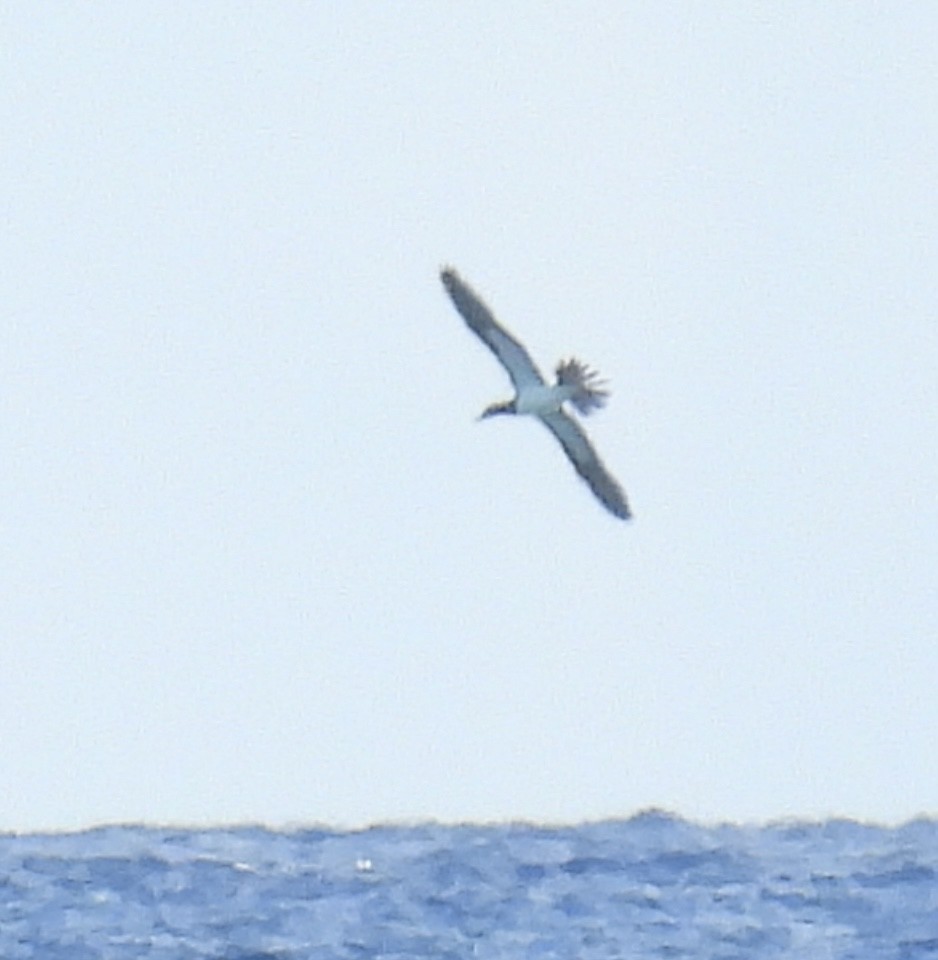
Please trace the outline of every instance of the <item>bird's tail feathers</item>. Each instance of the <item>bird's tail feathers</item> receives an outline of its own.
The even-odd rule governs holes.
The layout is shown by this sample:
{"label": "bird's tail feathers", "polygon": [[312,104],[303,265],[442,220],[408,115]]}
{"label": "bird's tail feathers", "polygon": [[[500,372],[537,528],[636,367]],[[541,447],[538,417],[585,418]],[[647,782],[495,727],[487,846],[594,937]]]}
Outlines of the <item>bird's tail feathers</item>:
{"label": "bird's tail feathers", "polygon": [[556,368],[557,384],[571,388],[570,401],[581,415],[587,415],[604,406],[610,394],[599,373],[578,360],[572,359],[560,362]]}

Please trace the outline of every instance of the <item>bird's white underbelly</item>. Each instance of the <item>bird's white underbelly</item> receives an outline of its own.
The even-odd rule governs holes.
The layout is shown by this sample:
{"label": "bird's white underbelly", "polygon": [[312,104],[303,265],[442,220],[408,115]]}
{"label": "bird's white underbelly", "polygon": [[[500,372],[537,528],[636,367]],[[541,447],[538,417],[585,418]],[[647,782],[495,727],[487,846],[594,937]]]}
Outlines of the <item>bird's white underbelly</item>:
{"label": "bird's white underbelly", "polygon": [[536,385],[525,389],[519,393],[516,402],[516,412],[520,414],[537,415],[558,410],[563,402],[568,399],[568,391],[564,387],[544,385]]}

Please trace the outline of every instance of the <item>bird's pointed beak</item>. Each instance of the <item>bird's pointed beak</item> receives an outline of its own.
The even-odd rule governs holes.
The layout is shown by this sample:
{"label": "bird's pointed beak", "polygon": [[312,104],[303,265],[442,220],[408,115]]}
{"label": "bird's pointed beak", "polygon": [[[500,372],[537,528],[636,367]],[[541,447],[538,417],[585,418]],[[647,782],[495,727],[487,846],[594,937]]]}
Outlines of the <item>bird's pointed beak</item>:
{"label": "bird's pointed beak", "polygon": [[479,416],[477,419],[482,420],[501,414],[508,413],[510,404],[506,403],[495,403],[486,408]]}

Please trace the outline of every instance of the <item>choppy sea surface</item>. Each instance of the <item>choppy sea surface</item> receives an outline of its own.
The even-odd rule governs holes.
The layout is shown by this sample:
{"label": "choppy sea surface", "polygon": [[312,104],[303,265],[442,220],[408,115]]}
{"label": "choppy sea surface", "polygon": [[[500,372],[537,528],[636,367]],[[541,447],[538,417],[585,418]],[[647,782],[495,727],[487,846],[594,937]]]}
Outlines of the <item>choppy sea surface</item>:
{"label": "choppy sea surface", "polygon": [[739,958],[874,958],[938,960],[938,820],[920,819],[888,829],[844,820],[752,826],[701,826],[655,812],[624,819],[575,826],[394,824],[361,830],[234,828],[190,829],[120,826],[63,834],[0,834],[0,959],[86,960],[108,958],[224,958],[228,960],[364,958],[576,958]]}

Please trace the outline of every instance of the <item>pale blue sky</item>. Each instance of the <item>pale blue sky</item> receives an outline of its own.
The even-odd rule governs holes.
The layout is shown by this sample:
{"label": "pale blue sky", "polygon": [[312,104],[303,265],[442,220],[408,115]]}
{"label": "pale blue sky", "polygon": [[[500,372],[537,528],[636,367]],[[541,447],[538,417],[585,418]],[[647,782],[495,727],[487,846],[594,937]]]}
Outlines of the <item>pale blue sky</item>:
{"label": "pale blue sky", "polygon": [[[0,829],[67,828],[117,820],[358,824],[397,818],[581,820],[657,806],[708,820],[839,814],[890,820],[938,810],[938,258],[938,10],[932,3],[417,3],[5,3],[2,13],[3,196],[0,651]],[[506,376],[458,319],[436,279],[441,264],[454,263],[546,368],[572,352],[611,378],[613,402],[588,424],[600,452],[627,489],[637,518],[628,526],[605,514],[537,423],[473,418],[510,391]]]}

